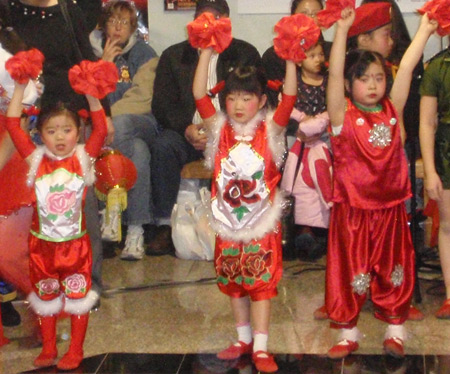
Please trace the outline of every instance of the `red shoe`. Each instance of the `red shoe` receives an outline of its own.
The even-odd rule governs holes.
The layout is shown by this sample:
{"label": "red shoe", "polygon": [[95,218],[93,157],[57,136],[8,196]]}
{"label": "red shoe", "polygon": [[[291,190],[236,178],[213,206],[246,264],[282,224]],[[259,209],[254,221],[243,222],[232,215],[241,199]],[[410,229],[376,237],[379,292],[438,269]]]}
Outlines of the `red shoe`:
{"label": "red shoe", "polygon": [[324,305],[314,311],[313,315],[315,320],[324,320],[328,319],[328,315],[326,310],[326,306]]}
{"label": "red shoe", "polygon": [[411,321],[420,321],[424,319],[425,317],[425,315],[418,309],[412,305],[411,305],[409,310],[407,319]]}
{"label": "red shoe", "polygon": [[383,348],[384,346],[385,353],[396,358],[402,358],[405,356],[404,351],[403,343],[402,339],[396,337],[392,337],[394,338],[385,339],[383,343]]}
{"label": "red shoe", "polygon": [[339,359],[343,358],[347,356],[358,349],[360,345],[356,342],[345,339],[335,345],[328,351],[327,356],[332,359]]}
{"label": "red shoe", "polygon": [[273,357],[273,355],[267,352],[263,351],[257,351],[252,354],[252,359],[254,363],[257,370],[261,372],[270,373],[275,372],[279,369]]}
{"label": "red shoe", "polygon": [[450,299],[447,299],[441,307],[435,314],[436,317],[440,319],[450,319]]}
{"label": "red shoe", "polygon": [[224,350],[218,353],[217,356],[219,359],[226,360],[233,360],[238,358],[244,355],[253,353],[252,352],[253,346],[253,342],[247,344],[241,341],[238,341],[238,342],[230,346]]}

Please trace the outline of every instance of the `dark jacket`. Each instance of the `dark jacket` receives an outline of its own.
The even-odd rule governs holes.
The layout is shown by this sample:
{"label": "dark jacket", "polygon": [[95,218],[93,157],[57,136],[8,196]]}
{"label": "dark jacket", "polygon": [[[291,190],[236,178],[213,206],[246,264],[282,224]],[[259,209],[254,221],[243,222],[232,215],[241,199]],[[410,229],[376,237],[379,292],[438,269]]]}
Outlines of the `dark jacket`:
{"label": "dark jacket", "polygon": [[[198,51],[189,45],[188,40],[167,48],[161,55],[156,72],[152,105],[152,112],[161,126],[179,132],[183,137],[186,128],[191,124],[196,109],[192,89],[195,70],[198,62]],[[252,65],[261,67],[261,58],[255,47],[245,41],[233,39],[229,47],[219,56],[217,64],[217,82],[225,79],[229,71],[238,66]]]}

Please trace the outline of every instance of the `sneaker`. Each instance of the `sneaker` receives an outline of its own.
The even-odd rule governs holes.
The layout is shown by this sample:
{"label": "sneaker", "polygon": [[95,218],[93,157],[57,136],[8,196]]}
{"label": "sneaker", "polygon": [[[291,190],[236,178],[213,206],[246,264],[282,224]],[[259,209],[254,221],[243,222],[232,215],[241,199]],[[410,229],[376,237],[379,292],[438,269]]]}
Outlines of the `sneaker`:
{"label": "sneaker", "polygon": [[102,239],[108,241],[119,241],[120,219],[120,214],[121,214],[119,206],[114,206],[109,212],[109,217],[106,216],[106,209],[100,210],[101,218],[101,227]]}
{"label": "sneaker", "polygon": [[129,226],[124,248],[120,256],[122,260],[134,261],[139,260],[143,258],[145,252],[144,245],[144,229],[140,226]]}

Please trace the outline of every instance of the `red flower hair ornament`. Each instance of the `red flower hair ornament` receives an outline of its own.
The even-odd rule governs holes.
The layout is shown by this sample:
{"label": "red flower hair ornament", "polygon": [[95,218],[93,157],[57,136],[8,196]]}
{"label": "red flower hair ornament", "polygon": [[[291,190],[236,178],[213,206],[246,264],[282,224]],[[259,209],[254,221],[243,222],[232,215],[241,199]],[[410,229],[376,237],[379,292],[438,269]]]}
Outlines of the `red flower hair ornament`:
{"label": "red flower hair ornament", "polygon": [[115,91],[117,82],[119,77],[118,76],[117,68],[114,63],[100,60],[94,62],[92,61],[84,60],[78,65],[76,65],[71,68],[68,75],[70,84],[76,93],[81,94],[88,94],[99,99],[101,99],[110,93]]}
{"label": "red flower hair ornament", "polygon": [[31,79],[37,79],[42,70],[43,63],[44,59],[44,56],[38,49],[34,48],[27,51],[22,51],[17,53],[6,61],[5,66],[6,69],[14,80],[21,84],[25,84]]}
{"label": "red flower hair ornament", "polygon": [[431,0],[426,2],[423,7],[417,10],[421,14],[427,13],[430,20],[436,20],[439,24],[437,32],[440,36],[445,36],[450,34],[450,0]]}
{"label": "red flower hair ornament", "polygon": [[187,25],[188,39],[192,47],[205,49],[206,48],[211,47],[218,53],[222,53],[230,44],[232,40],[231,26],[231,22],[229,18],[222,18],[216,19],[212,13],[206,12],[203,13]]}
{"label": "red flower hair ornament", "polygon": [[275,26],[274,30],[279,35],[274,38],[274,49],[279,57],[285,60],[291,60],[296,63],[303,61],[306,57],[305,52],[317,43],[320,35],[320,28],[314,23],[313,19],[303,14],[295,14],[295,15],[283,17]]}
{"label": "red flower hair ornament", "polygon": [[320,27],[327,29],[332,26],[335,22],[341,18],[341,13],[344,9],[349,7],[355,9],[355,0],[327,0],[326,4],[326,8],[318,12],[317,17],[317,22]]}

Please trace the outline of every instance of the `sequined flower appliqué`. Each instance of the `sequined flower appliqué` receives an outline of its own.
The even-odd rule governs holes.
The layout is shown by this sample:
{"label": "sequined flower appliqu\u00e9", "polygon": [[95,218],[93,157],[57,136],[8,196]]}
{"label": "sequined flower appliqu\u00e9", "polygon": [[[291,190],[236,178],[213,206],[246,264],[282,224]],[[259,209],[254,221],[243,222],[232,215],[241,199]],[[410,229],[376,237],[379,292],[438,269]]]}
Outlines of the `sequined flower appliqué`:
{"label": "sequined flower appliqu\u00e9", "polygon": [[371,279],[370,274],[366,273],[368,274],[360,273],[362,274],[355,275],[353,280],[351,284],[353,288],[353,291],[359,295],[362,295],[366,293],[370,285],[370,281]]}
{"label": "sequined flower appliqu\u00e9", "polygon": [[373,128],[369,131],[370,136],[369,138],[369,142],[375,147],[384,148],[390,145],[390,144],[392,140],[391,129],[383,123],[379,124],[374,124]]}
{"label": "sequined flower appliqu\u00e9", "polygon": [[395,266],[394,270],[391,275],[391,280],[395,288],[399,286],[403,283],[404,277],[404,270],[402,266],[398,264],[398,265]]}

